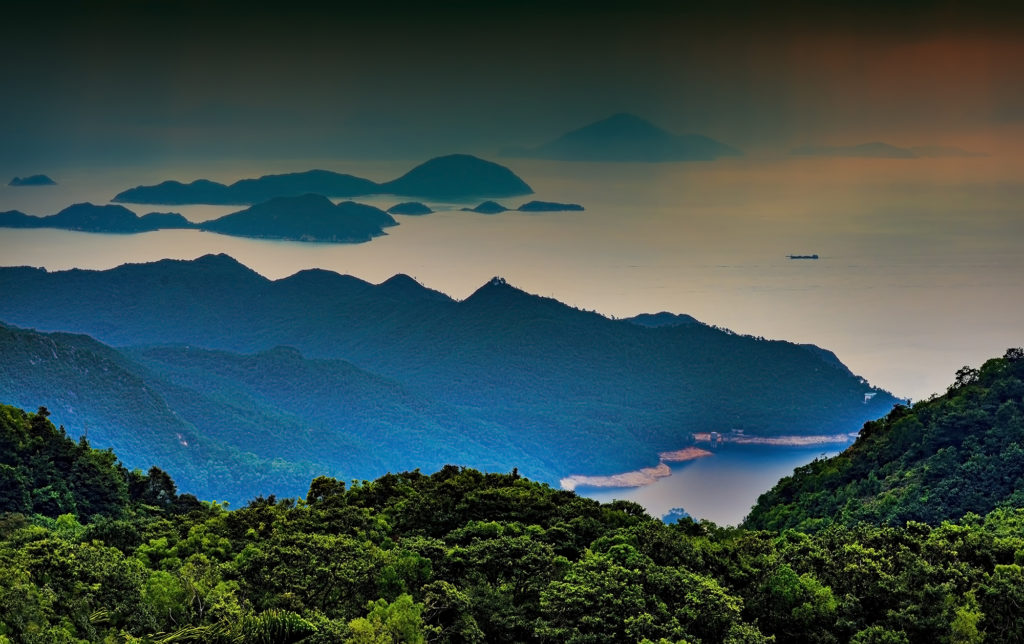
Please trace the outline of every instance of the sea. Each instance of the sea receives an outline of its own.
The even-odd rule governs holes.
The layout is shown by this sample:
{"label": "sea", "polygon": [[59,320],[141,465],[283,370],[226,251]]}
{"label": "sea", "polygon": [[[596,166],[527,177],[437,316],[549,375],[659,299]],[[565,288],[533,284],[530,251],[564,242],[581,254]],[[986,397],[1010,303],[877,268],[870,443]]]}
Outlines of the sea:
{"label": "sea", "polygon": [[[939,159],[831,159],[752,154],[708,163],[618,164],[499,159],[534,188],[535,195],[497,200],[513,208],[530,199],[580,203],[584,212],[478,214],[459,210],[476,202],[427,203],[438,211],[428,216],[394,216],[401,224],[364,244],[316,244],[239,238],[191,230],[171,230],[132,235],[111,235],[44,229],[0,229],[0,266],[105,269],[125,263],[226,253],[269,278],[281,278],[307,268],[324,268],[378,283],[399,272],[456,298],[464,298],[496,275],[521,289],[615,318],[662,311],[690,314],[702,321],[744,334],[818,345],[834,352],[853,372],[897,396],[917,400],[945,390],[959,366],[976,365],[1024,342],[1024,183],[1019,163],[999,156]],[[150,162],[132,166],[0,167],[0,184],[17,175],[46,173],[59,183],[50,187],[0,187],[0,211],[15,209],[45,216],[77,202],[107,203],[119,190],[169,179],[230,181],[264,174],[322,168],[384,181],[398,176],[424,159],[374,162],[345,159],[241,160]],[[630,498],[658,515],[678,506],[699,518],[734,524],[775,479],[820,454],[820,449],[760,447],[724,450],[711,458],[673,466],[674,475],[642,489],[591,492],[595,498]],[[234,206],[128,206],[138,213],[179,212],[192,221],[208,220],[240,209]],[[386,208],[407,198],[375,196],[357,200]],[[788,255],[813,255],[820,259],[788,259]]]}

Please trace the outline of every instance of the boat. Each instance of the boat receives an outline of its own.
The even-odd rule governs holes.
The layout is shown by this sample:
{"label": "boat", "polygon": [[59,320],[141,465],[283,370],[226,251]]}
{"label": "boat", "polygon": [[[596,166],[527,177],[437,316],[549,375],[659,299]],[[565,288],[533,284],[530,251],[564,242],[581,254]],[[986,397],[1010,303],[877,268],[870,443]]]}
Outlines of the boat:
{"label": "boat", "polygon": [[803,255],[791,255],[787,255],[787,259],[800,259],[815,260],[819,259],[819,254]]}

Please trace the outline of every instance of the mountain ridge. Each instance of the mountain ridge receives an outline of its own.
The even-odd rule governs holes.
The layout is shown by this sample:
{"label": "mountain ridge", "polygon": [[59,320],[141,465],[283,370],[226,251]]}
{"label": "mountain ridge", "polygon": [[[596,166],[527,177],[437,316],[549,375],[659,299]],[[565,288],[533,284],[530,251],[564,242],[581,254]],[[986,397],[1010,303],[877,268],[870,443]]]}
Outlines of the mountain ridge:
{"label": "mountain ridge", "polygon": [[[547,479],[560,467],[587,474],[604,475],[655,465],[658,452],[686,447],[693,432],[744,427],[750,435],[847,433],[887,411],[897,400],[798,344],[740,336],[700,324],[650,328],[571,307],[552,299],[530,294],[498,278],[487,282],[463,301],[427,294],[408,280],[373,285],[326,271],[305,272],[279,280],[269,280],[223,255],[97,271],[42,272],[29,269],[0,269],[0,288],[9,295],[0,302],[0,319],[24,327],[86,333],[111,346],[177,344],[250,355],[279,345],[292,346],[309,359],[340,359],[405,386],[412,393],[459,410],[488,425],[504,427],[514,444],[535,446]],[[877,394],[866,403],[864,393]]]}

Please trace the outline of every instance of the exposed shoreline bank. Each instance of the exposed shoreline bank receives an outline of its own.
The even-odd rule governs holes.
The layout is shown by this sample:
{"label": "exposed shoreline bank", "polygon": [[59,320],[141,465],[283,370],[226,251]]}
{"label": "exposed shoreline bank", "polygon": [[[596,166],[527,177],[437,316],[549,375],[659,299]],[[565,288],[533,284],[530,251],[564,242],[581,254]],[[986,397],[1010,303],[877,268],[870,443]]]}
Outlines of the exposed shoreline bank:
{"label": "exposed shoreline bank", "polygon": [[[659,463],[655,466],[612,475],[594,476],[575,474],[559,479],[561,489],[572,491],[579,487],[604,488],[629,488],[646,486],[672,474],[669,463],[686,462],[714,455],[713,451],[695,446],[690,446],[683,449],[659,453]],[[788,435],[772,437],[762,437],[739,434],[717,434],[713,443],[711,432],[693,433],[695,442],[716,445],[727,443],[739,445],[760,445],[776,447],[807,447],[821,445],[830,445],[849,444],[856,438],[857,432],[823,435]]]}
{"label": "exposed shoreline bank", "polygon": [[713,455],[713,452],[697,447],[688,447],[683,449],[659,453],[659,465],[614,475],[601,476],[571,475],[559,480],[560,488],[567,490],[575,490],[577,486],[600,487],[638,487],[650,484],[661,478],[671,476],[671,469],[667,463],[684,462]]}

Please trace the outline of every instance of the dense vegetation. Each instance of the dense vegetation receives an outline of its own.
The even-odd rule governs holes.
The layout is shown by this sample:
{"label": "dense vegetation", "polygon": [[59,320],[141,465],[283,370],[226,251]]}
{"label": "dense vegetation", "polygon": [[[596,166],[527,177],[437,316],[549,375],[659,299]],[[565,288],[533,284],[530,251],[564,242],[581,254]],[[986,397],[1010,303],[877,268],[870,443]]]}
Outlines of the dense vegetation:
{"label": "dense vegetation", "polygon": [[908,406],[897,406],[886,417],[866,424],[853,445],[833,458],[815,461],[803,467],[762,496],[746,521],[753,528],[813,530],[835,523],[852,525],[860,521],[901,526],[908,521],[938,522],[971,513],[986,514],[999,507],[1024,508],[1024,350],[1010,348],[1002,358],[989,360],[979,369],[962,367],[946,394]]}
{"label": "dense vegetation", "polygon": [[330,478],[314,479],[304,500],[261,498],[235,511],[176,494],[173,483],[157,469],[145,475],[118,467],[113,455],[70,440],[41,414],[0,406],[0,436],[4,494],[0,500],[0,642],[138,641],[157,642],[728,642],[938,642],[1023,641],[1024,624],[1018,608],[1024,600],[1024,511],[1006,509],[933,526],[912,522],[902,527],[832,526],[813,535],[722,529],[685,520],[671,527],[649,517],[632,503],[602,504],[520,478],[447,466],[429,477],[413,471],[348,486]]}
{"label": "dense vegetation", "polygon": [[[475,443],[501,440],[520,448],[518,453],[496,450],[491,462],[455,456],[446,461],[506,471],[516,466],[531,478],[552,482],[571,474],[612,474],[655,465],[657,452],[686,447],[693,431],[744,429],[748,435],[831,434],[857,431],[864,422],[888,412],[896,400],[848,371],[831,353],[812,347],[737,335],[701,324],[665,324],[653,328],[569,307],[555,300],[526,293],[497,278],[460,302],[404,278],[376,284],[322,270],[309,270],[272,282],[223,255],[125,266],[106,271],[47,271],[25,268],[0,268],[0,320],[25,327],[85,333],[112,346],[183,344],[206,349],[258,355],[283,345],[297,349],[306,360],[343,360],[361,370],[361,378],[397,384],[429,413],[423,423],[398,423],[395,428],[453,426]],[[226,407],[287,416],[289,426],[307,427],[305,412],[318,404],[304,386],[295,388],[294,406],[284,410],[251,380],[236,387],[252,405],[219,386]],[[188,390],[223,374],[200,374],[182,358],[147,360],[146,366],[160,377]],[[217,434],[242,451],[257,451],[243,425],[185,416],[161,389],[163,400],[207,435]],[[380,386],[361,406],[392,409],[394,388]],[[424,451],[447,449],[448,442],[428,436]],[[47,399],[21,399],[23,405],[59,408]],[[357,442],[361,438],[323,420],[324,427]],[[274,425],[253,417],[244,426],[254,431]],[[283,353],[263,356],[262,367],[288,357]],[[76,434],[83,429],[67,419],[68,430]],[[446,409],[443,423],[432,410]],[[310,374],[324,366],[306,363]],[[389,464],[367,479],[396,467]],[[365,475],[345,469],[345,477]],[[865,404],[867,392],[878,394]]]}

